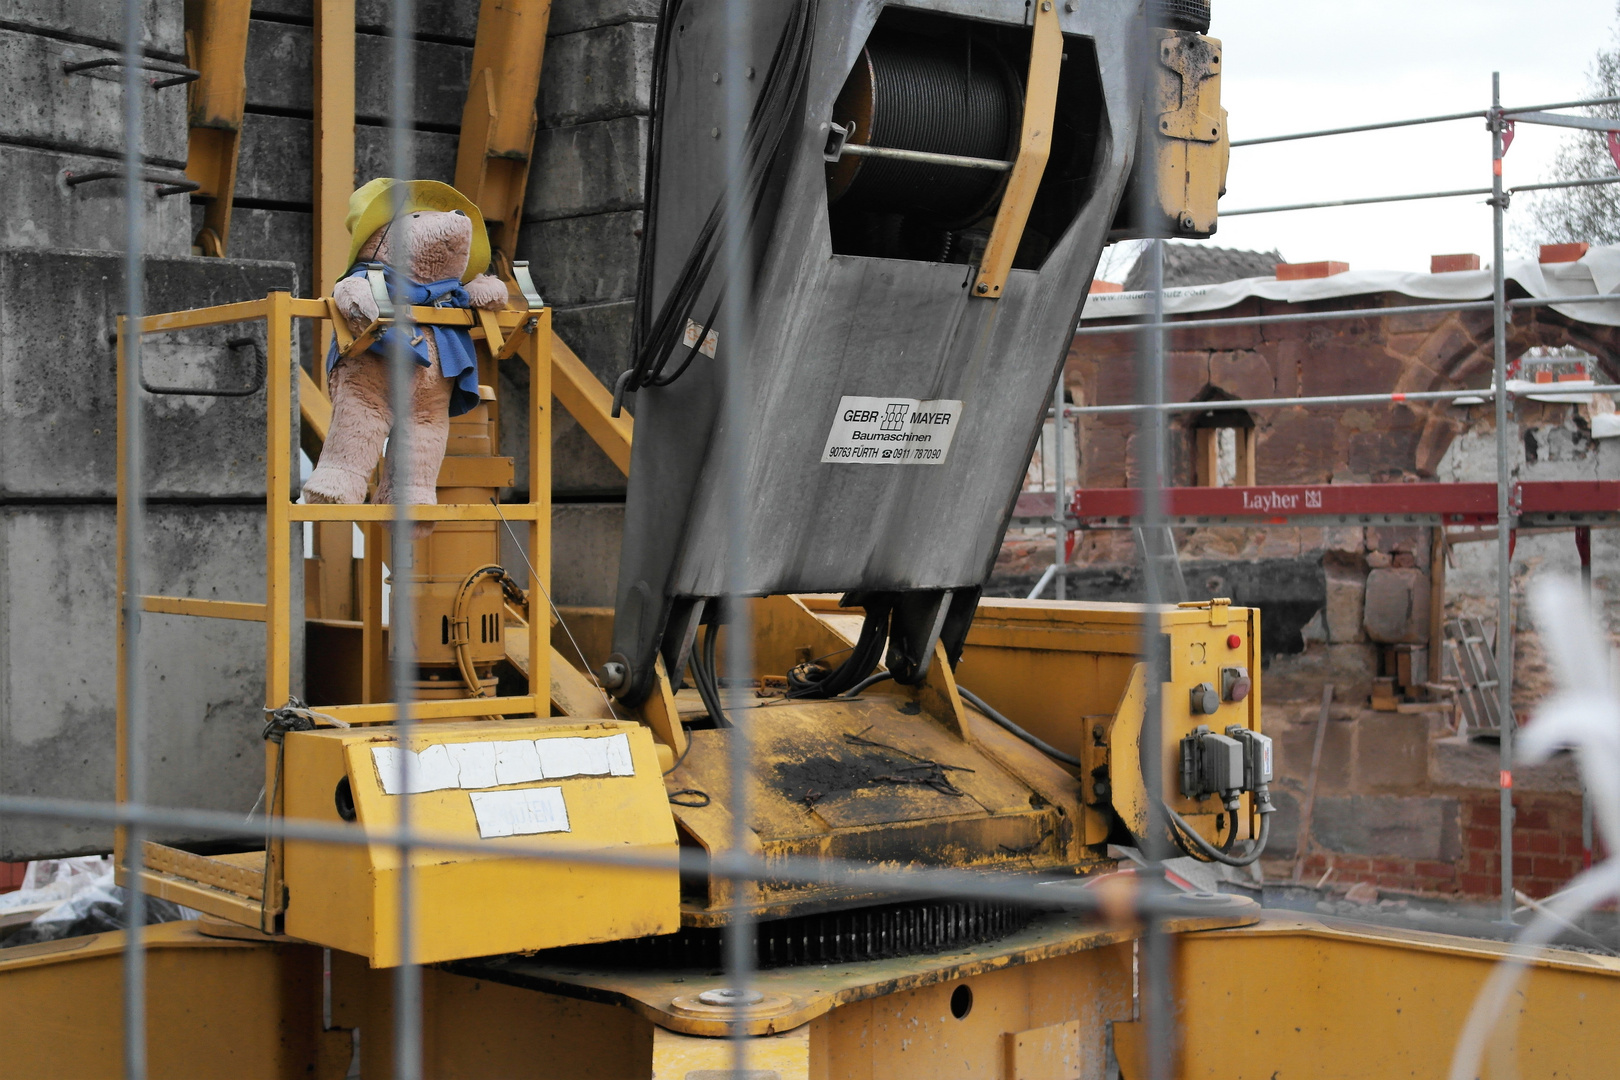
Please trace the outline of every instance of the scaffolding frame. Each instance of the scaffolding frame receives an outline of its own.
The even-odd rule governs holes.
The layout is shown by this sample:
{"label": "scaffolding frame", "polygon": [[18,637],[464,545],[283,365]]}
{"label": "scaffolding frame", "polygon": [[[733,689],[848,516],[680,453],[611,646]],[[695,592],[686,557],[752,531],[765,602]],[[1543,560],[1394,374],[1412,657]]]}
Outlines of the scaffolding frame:
{"label": "scaffolding frame", "polygon": [[[1507,382],[1507,322],[1513,310],[1568,304],[1620,301],[1620,293],[1510,299],[1506,296],[1504,217],[1514,193],[1620,184],[1620,175],[1504,187],[1503,162],[1517,122],[1616,134],[1620,120],[1558,115],[1557,111],[1620,104],[1618,96],[1509,108],[1502,107],[1500,72],[1494,72],[1490,109],[1233,141],[1234,148],[1467,120],[1485,119],[1492,142],[1492,182],[1489,188],[1448,190],[1226,210],[1226,217],[1445,198],[1488,196],[1493,225],[1492,298],[1487,301],[1457,301],[1332,311],[1171,320],[1164,313],[1162,238],[1151,239],[1141,258],[1150,259],[1151,316],[1099,326],[1077,326],[1075,338],[1140,331],[1151,344],[1144,350],[1155,373],[1140,386],[1138,404],[1065,406],[1062,377],[1050,415],[1061,425],[1072,415],[1141,414],[1146,453],[1138,471],[1147,481],[1118,493],[1134,504],[1134,514],[1121,513],[1116,499],[1114,520],[1093,521],[1095,525],[1155,530],[1167,525],[1352,523],[1373,524],[1403,516],[1413,523],[1444,525],[1442,511],[1398,514],[1367,509],[1282,519],[1260,512],[1175,514],[1169,503],[1177,494],[1162,483],[1162,418],[1169,414],[1262,408],[1321,407],[1487,398],[1494,403],[1497,470],[1494,514],[1468,517],[1497,522],[1497,609],[1495,711],[1507,721],[1500,724],[1500,920],[1513,923],[1513,734],[1518,722],[1511,707],[1513,643],[1511,558],[1526,485],[1514,483],[1508,429],[1513,392]],[[1485,390],[1406,392],[1195,402],[1164,402],[1162,391],[1163,335],[1169,331],[1290,323],[1383,318],[1390,315],[1483,310],[1492,312],[1493,384]],[[1049,517],[1015,513],[1012,523],[1056,529],[1055,558],[1028,596],[1036,599],[1055,577],[1061,599],[1075,530],[1086,526],[1078,487],[1068,499],[1060,481]],[[1585,581],[1590,591],[1589,527],[1620,523],[1620,500],[1595,503],[1579,496],[1566,506],[1554,496],[1555,505],[1538,508],[1548,524],[1576,528]],[[1620,385],[1592,385],[1561,392],[1620,393]],[[1156,574],[1143,574],[1150,604],[1157,590]],[[1085,500],[1094,506],[1102,492],[1091,490]],[[1555,392],[1554,385],[1532,389],[1529,394]],[[1590,820],[1590,807],[1583,807],[1583,821]]]}

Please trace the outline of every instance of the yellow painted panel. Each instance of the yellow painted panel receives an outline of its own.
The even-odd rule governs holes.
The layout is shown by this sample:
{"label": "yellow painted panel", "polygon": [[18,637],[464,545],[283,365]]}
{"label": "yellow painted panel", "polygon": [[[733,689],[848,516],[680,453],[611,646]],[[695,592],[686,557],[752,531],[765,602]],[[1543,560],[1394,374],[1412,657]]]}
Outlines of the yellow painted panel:
{"label": "yellow painted panel", "polygon": [[[486,840],[488,855],[420,849],[411,858],[416,914],[412,948],[416,961],[432,962],[671,932],[679,926],[678,878],[674,870],[650,870],[507,857],[502,849],[544,843],[560,852],[610,849],[673,856],[677,838],[650,733],[629,722],[486,721],[441,723],[416,731],[411,745],[418,750],[433,744],[508,741],[551,737],[629,735],[634,777],[575,777],[480,790],[559,787],[567,808],[569,831]],[[287,934],[366,956],[381,967],[398,963],[401,945],[398,918],[400,851],[394,846],[342,847],[287,842]],[[347,779],[360,825],[377,830],[396,827],[398,799],[411,798],[411,825],[426,832],[476,839],[480,835],[470,791],[456,788],[408,796],[385,795],[370,750],[396,741],[390,727],[293,733],[287,737],[287,816],[338,823],[336,789]]]}
{"label": "yellow painted panel", "polygon": [[1073,1080],[1081,1075],[1080,1028],[1078,1019],[1022,1032],[1008,1033],[1006,1037],[1006,1075],[1009,1080]]}
{"label": "yellow painted panel", "polygon": [[[1182,1061],[1176,1075],[1185,1080],[1258,1080],[1294,1076],[1325,1080],[1382,1080],[1389,1077],[1445,1077],[1455,1041],[1476,994],[1505,946],[1437,935],[1332,927],[1315,920],[1274,918],[1251,929],[1187,935],[1178,938],[1178,1015],[1181,1021]],[[1565,952],[1561,961],[1535,966],[1517,999],[1518,1043],[1512,1051],[1520,1078],[1595,1078],[1615,1076],[1620,1049],[1620,960]],[[1487,1066],[1486,1077],[1501,1076]]]}
{"label": "yellow painted panel", "polygon": [[[976,1080],[1007,1077],[1008,1035],[1053,1026],[1073,1025],[1075,1053],[1084,1067],[1069,1076],[1102,1077],[1108,1022],[1129,1018],[1132,1006],[1132,946],[1124,943],[841,1006],[811,1022],[811,1080],[886,1080],[915,1077],[930,1080]],[[958,1017],[963,986],[969,1008]]]}
{"label": "yellow painted panel", "polygon": [[688,1080],[695,1075],[705,1080],[738,1077],[778,1080],[810,1080],[810,1028],[806,1026],[791,1032],[748,1039],[743,1045],[742,1071],[737,1072],[737,1044],[729,1040],[683,1035],[660,1028],[654,1030],[652,1080]]}
{"label": "yellow painted panel", "polygon": [[[286,1080],[295,1077],[338,1080],[344,1072],[315,1072],[324,1040],[348,1041],[348,1033],[321,1033],[321,950],[301,945],[267,946],[203,937],[190,922],[146,928],[149,1076],[193,1080]],[[122,1076],[122,1003],[123,931],[0,951],[0,1010],[5,1036],[0,1051],[0,1077],[19,1080],[111,1080]]]}
{"label": "yellow painted panel", "polygon": [[[433,1080],[643,1080],[651,1074],[653,1025],[630,1009],[557,996],[428,968],[422,971],[422,1075]],[[356,957],[334,952],[332,990],[334,1024],[361,1029],[361,1080],[395,1080],[392,1031],[393,972],[371,969]]]}

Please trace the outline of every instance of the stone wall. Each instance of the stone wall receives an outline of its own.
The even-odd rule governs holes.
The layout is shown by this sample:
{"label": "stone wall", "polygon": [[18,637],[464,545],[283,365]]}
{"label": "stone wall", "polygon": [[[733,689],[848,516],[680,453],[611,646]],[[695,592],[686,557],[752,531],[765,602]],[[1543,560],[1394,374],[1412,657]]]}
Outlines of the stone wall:
{"label": "stone wall", "polygon": [[[0,177],[14,203],[0,231],[0,557],[0,792],[102,801],[115,797],[116,356],[112,335],[124,301],[125,201],[121,178],[68,185],[74,175],[120,170],[124,150],[122,69],[64,75],[62,62],[102,57],[121,50],[122,5],[60,0],[0,7]],[[263,394],[233,399],[172,395],[143,397],[148,508],[142,592],[247,601],[264,599],[265,400]],[[247,813],[262,783],[263,628],[249,623],[150,615],[142,620],[150,742],[145,746],[152,801],[165,805]],[[160,311],[252,299],[297,287],[297,271],[287,263],[192,258],[190,214],[184,196],[159,197],[157,184],[143,185],[147,310]],[[150,341],[143,368],[153,385],[214,386],[252,382],[264,344],[262,326],[248,325],[176,333]],[[0,860],[109,850],[113,831],[102,825],[0,818]],[[142,147],[150,170],[180,179],[186,158],[186,90],[173,87],[148,91]],[[181,0],[146,0],[147,47],[157,58],[184,61]],[[226,336],[253,337],[253,349],[227,349]]]}
{"label": "stone wall", "polygon": [[[1455,737],[1445,712],[1385,713],[1335,707],[1326,726],[1308,846],[1300,879],[1312,884],[1332,869],[1331,881],[1340,887],[1363,881],[1398,893],[1490,897],[1499,894],[1500,839],[1497,785],[1498,747]],[[1514,887],[1538,898],[1558,892],[1591,857],[1582,844],[1580,783],[1570,755],[1560,755],[1547,765],[1514,769]],[[1290,878],[1298,849],[1299,815],[1306,796],[1320,713],[1314,708],[1278,705],[1266,707],[1266,728],[1278,741],[1275,798],[1279,808],[1265,864],[1268,879]]]}

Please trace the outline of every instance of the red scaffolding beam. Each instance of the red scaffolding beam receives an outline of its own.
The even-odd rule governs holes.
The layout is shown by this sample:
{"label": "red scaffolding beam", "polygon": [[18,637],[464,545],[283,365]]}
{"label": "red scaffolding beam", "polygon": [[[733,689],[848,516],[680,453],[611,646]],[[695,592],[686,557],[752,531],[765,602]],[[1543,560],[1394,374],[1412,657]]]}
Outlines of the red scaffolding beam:
{"label": "red scaffolding beam", "polygon": [[[1166,524],[1178,527],[1233,525],[1317,526],[1342,524],[1487,525],[1497,522],[1497,488],[1493,483],[1388,483],[1366,484],[1229,487],[1181,487],[1164,489]],[[1510,509],[1520,527],[1583,526],[1620,526],[1620,481],[1529,481],[1513,485]],[[1134,488],[1076,489],[1069,505],[1069,516],[1079,528],[1125,528],[1141,524],[1141,492]],[[1038,525],[1052,521],[1053,494],[1033,492],[1021,495],[1014,514],[1019,524]]]}

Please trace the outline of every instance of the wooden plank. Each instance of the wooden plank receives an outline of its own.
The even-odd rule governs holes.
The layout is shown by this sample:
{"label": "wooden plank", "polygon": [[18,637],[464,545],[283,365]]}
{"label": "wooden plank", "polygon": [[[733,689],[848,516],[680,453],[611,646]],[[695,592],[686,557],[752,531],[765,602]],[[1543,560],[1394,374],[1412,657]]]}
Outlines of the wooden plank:
{"label": "wooden plank", "polygon": [[142,596],[142,609],[147,612],[253,622],[266,622],[266,605],[262,603],[221,601],[156,595]]}

